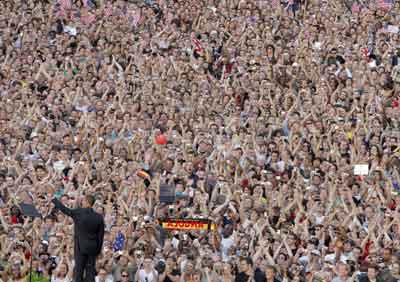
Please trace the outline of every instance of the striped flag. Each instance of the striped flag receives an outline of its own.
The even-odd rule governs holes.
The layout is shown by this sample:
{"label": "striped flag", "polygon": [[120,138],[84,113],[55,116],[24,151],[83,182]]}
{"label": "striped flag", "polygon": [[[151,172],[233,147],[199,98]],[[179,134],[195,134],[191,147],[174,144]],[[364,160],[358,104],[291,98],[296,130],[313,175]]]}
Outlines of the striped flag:
{"label": "striped flag", "polygon": [[364,58],[365,59],[368,61],[369,59],[369,49],[366,47],[365,47],[361,49],[361,54]]}
{"label": "striped flag", "polygon": [[382,10],[388,11],[389,10],[392,8],[393,2],[392,0],[377,0],[377,4],[376,2],[377,8],[378,8]]}
{"label": "striped flag", "polygon": [[199,53],[203,51],[203,49],[201,45],[201,43],[198,39],[194,38],[193,40],[192,38],[192,43],[194,44],[196,48],[195,47],[195,51]]}
{"label": "striped flag", "polygon": [[119,231],[114,241],[113,248],[114,252],[123,250],[125,241],[125,236],[120,232]]}

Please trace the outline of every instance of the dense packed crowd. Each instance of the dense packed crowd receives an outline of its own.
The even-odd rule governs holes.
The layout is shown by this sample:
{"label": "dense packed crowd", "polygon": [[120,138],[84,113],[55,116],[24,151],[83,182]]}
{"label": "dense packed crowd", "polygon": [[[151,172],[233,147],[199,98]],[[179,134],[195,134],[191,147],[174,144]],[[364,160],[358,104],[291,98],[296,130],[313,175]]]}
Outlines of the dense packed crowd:
{"label": "dense packed crowd", "polygon": [[[97,282],[188,282],[277,281],[331,282],[365,281],[391,282],[400,280],[400,33],[400,2],[384,0],[342,1],[336,0],[115,0],[2,0],[0,4],[0,282],[29,281],[30,273],[34,282],[71,282],[73,275],[73,221],[58,212],[49,203],[54,196],[70,207],[76,207],[84,194],[96,195],[95,210],[104,215],[106,227],[103,251],[97,262]],[[168,218],[207,218],[217,225],[216,230],[168,231],[158,224]],[[33,219],[23,215],[19,206],[21,202],[35,205],[43,217]],[[162,186],[174,189],[175,203],[159,201]]]}

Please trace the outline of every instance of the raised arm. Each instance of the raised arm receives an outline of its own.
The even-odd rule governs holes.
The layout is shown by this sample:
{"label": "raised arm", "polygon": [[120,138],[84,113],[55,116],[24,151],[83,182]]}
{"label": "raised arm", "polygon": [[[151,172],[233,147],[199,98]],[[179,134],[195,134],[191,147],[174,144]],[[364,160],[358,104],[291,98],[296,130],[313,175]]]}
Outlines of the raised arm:
{"label": "raised arm", "polygon": [[62,204],[57,198],[54,198],[52,201],[52,202],[55,206],[55,208],[59,210],[66,215],[71,217],[74,218],[75,214],[75,210],[73,209],[71,209]]}

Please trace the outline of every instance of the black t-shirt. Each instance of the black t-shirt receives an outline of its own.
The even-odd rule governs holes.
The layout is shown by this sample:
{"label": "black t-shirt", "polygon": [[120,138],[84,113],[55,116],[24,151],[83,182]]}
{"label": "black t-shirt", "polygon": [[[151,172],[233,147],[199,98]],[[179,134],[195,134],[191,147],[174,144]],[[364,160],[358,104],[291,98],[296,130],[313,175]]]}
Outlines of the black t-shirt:
{"label": "black t-shirt", "polygon": [[[180,276],[180,271],[176,269],[175,269],[171,271],[171,276]],[[174,282],[168,277],[170,276],[166,276],[164,280],[161,282]]]}
{"label": "black t-shirt", "polygon": [[249,282],[250,280],[250,276],[248,275],[244,272],[241,272],[237,274],[235,280],[235,282]]}
{"label": "black t-shirt", "polygon": [[254,277],[255,282],[264,282],[265,280],[265,276],[264,272],[263,272],[258,268],[255,270]]}

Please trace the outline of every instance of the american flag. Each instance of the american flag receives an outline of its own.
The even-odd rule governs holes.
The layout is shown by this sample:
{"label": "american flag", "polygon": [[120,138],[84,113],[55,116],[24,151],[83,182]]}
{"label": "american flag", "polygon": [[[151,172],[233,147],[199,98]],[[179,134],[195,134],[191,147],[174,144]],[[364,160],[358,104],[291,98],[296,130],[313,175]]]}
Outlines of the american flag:
{"label": "american flag", "polygon": [[393,1],[391,0],[377,0],[376,4],[379,9],[387,11],[391,9],[393,4]]}
{"label": "american flag", "polygon": [[196,53],[197,51],[198,53],[203,51],[203,49],[201,45],[201,42],[197,39],[193,38],[195,39],[192,39],[192,41],[196,48],[195,49]]}
{"label": "american flag", "polygon": [[355,2],[354,2],[351,8],[352,13],[359,13],[361,10],[361,5]]}
{"label": "american flag", "polygon": [[120,251],[123,250],[124,246],[125,238],[125,236],[120,232],[119,231],[116,237],[114,242],[113,247],[114,252]]}
{"label": "american flag", "polygon": [[364,58],[364,59],[368,60],[369,58],[369,51],[367,47],[365,47],[361,49],[361,54]]}

